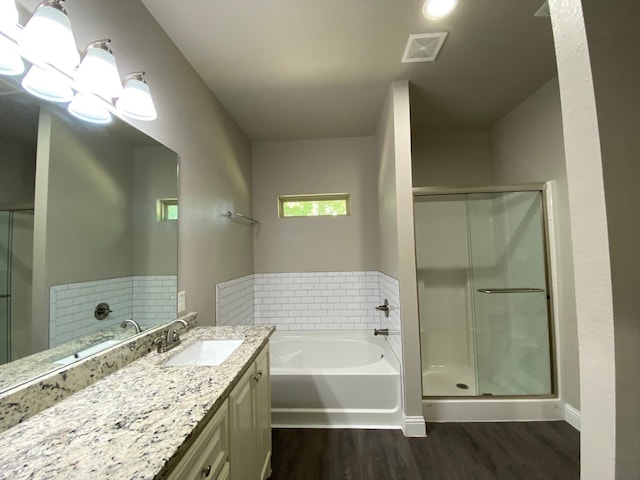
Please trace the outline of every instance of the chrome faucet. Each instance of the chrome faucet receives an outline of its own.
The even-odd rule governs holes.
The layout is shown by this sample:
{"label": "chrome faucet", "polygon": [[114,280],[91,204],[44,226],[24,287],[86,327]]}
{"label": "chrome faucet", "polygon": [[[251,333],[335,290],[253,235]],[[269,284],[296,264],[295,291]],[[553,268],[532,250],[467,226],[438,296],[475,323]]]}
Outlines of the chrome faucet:
{"label": "chrome faucet", "polygon": [[178,331],[189,326],[188,322],[182,319],[177,319],[170,323],[168,327],[164,330],[162,335],[154,340],[154,344],[158,344],[158,353],[163,353],[172,349],[179,345],[181,342]]}
{"label": "chrome faucet", "polygon": [[125,319],[120,325],[120,327],[124,329],[126,328],[128,324],[130,324],[134,327],[135,331],[136,334],[141,332],[141,328],[139,324],[135,321],[131,319]]}

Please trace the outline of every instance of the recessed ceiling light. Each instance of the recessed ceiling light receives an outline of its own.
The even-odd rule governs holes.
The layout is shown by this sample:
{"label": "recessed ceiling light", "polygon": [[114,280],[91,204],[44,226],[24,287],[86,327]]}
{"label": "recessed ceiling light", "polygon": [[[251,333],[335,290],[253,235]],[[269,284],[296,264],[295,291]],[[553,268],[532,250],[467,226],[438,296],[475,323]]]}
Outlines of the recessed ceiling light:
{"label": "recessed ceiling light", "polygon": [[458,0],[426,0],[423,9],[423,13],[426,17],[435,18],[440,18],[445,16],[451,13],[456,7],[458,3]]}

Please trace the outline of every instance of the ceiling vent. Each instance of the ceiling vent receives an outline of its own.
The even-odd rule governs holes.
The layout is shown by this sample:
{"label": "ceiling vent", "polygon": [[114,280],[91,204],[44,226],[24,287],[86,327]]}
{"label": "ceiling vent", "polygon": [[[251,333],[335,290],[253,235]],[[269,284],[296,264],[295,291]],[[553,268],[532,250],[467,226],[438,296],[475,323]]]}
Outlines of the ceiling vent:
{"label": "ceiling vent", "polygon": [[435,60],[447,35],[446,31],[440,33],[418,34],[410,35],[402,60],[402,63],[424,62],[433,61]]}

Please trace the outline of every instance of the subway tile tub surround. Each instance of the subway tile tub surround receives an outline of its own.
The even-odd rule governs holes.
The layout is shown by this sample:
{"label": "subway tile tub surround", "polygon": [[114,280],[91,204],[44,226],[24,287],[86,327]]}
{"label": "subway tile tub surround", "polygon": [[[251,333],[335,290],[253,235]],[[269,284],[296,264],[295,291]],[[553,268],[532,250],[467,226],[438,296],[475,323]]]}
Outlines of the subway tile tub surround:
{"label": "subway tile tub surround", "polygon": [[296,273],[256,274],[254,278],[255,306],[255,324],[273,324],[280,330],[360,330],[380,328],[379,314],[373,308],[380,303],[378,280],[378,272],[313,272],[311,273]]}
{"label": "subway tile tub surround", "polygon": [[[133,318],[142,326],[152,326],[172,320],[176,314],[176,300],[177,278],[174,274],[164,276],[132,276],[69,284],[57,285],[50,287],[50,313],[49,346],[54,347],[72,340],[77,337],[96,333],[105,328],[119,325],[124,319]],[[97,321],[93,313],[97,305],[103,302],[109,303],[112,312],[106,320]]]}
{"label": "subway tile tub surround", "polygon": [[[387,338],[393,351],[401,363],[401,330],[399,296],[399,282],[395,278],[378,271],[355,271],[351,272],[319,272],[251,274],[216,285],[216,316],[218,325],[275,325],[278,330],[372,330],[376,328],[389,328],[390,334]],[[388,318],[373,309],[386,298],[390,303],[390,314]]]}

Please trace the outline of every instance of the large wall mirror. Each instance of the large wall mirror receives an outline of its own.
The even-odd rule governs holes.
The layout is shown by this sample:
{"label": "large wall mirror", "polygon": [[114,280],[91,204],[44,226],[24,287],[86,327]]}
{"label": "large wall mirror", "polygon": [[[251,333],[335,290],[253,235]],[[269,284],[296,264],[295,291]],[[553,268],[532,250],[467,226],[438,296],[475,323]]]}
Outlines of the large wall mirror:
{"label": "large wall mirror", "polygon": [[39,101],[18,87],[18,80],[0,76],[0,364],[0,392],[34,377],[65,365],[135,335],[138,324],[142,330],[175,319],[177,279],[177,183],[178,161],[177,154],[119,119],[108,125],[91,125],[71,117],[63,107]]}

